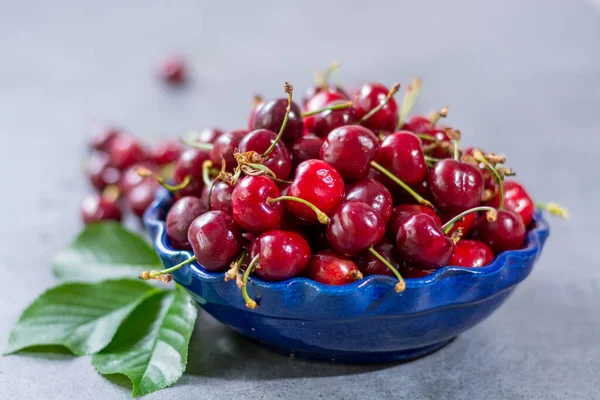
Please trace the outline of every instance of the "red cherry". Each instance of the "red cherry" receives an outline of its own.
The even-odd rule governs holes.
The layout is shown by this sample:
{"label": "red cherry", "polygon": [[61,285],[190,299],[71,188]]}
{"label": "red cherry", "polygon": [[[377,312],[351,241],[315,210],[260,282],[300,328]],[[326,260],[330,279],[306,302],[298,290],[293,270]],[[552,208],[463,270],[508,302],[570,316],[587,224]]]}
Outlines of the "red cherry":
{"label": "red cherry", "polygon": [[494,254],[490,248],[485,244],[479,241],[473,240],[462,240],[455,244],[451,260],[449,261],[449,265],[456,266],[471,267],[481,267],[490,264],[494,258]]}
{"label": "red cherry", "polygon": [[[377,83],[370,83],[362,86],[355,96],[354,105],[356,113],[356,118],[359,120],[380,104],[386,100],[389,91],[384,85]],[[382,131],[385,132],[394,132],[398,124],[398,107],[396,101],[391,97],[388,102],[377,112],[363,123],[364,126],[376,132]]]}
{"label": "red cherry", "polygon": [[177,196],[182,197],[189,196],[200,197],[203,189],[204,183],[202,179],[202,175],[203,163],[210,158],[208,151],[193,148],[189,148],[182,153],[174,166],[173,175],[173,183],[176,185],[181,184],[187,177],[191,177],[190,183],[184,188],[178,191]]}
{"label": "red cherry", "polygon": [[330,217],[330,221],[326,229],[326,237],[333,250],[343,255],[351,257],[367,249],[380,242],[385,233],[385,224],[378,212],[366,204],[359,202],[345,202],[336,209]]}
{"label": "red cherry", "polygon": [[340,255],[330,250],[325,250],[316,253],[311,256],[309,264],[305,271],[305,276],[320,283],[330,285],[343,285],[352,283],[357,280],[362,279],[362,275],[357,266],[351,259]]}
{"label": "red cherry", "polygon": [[216,168],[220,169],[222,163],[222,159],[224,159],[228,171],[232,171],[236,167],[237,163],[234,157],[234,152],[239,146],[240,142],[248,132],[247,130],[241,129],[223,133],[213,143],[213,147],[210,153],[210,158]]}
{"label": "red cherry", "polygon": [[320,158],[333,166],[341,174],[344,179],[353,180],[358,180],[367,176],[370,166],[371,161],[375,159],[379,147],[377,138],[370,130],[360,126],[355,125],[353,126],[345,126],[337,128],[329,133],[320,151]]}
{"label": "red cherry", "polygon": [[414,133],[421,133],[432,134],[435,130],[435,128],[427,117],[419,115],[415,115],[405,122],[401,129],[405,130],[410,131]]}
{"label": "red cherry", "polygon": [[96,222],[109,220],[120,221],[122,217],[121,211],[117,202],[105,198],[99,194],[95,194],[89,196],[84,199],[81,205],[81,214],[83,223],[86,225]]}
{"label": "red cherry", "polygon": [[237,183],[232,193],[231,199],[232,203],[232,214],[235,222],[242,228],[253,233],[258,234],[278,228],[281,222],[283,215],[283,207],[281,203],[277,202],[270,202],[267,200],[276,198],[280,196],[279,190],[274,182],[269,178],[265,176],[246,176]]}
{"label": "red cherry", "polygon": [[253,130],[254,122],[257,111],[264,105],[264,101],[262,97],[258,95],[257,94],[254,98],[252,106],[251,113],[248,120],[248,128],[249,130]]}
{"label": "red cherry", "polygon": [[324,90],[333,93],[338,93],[343,96],[347,99],[349,99],[349,97],[345,90],[341,86],[337,85],[315,85],[308,88],[305,92],[302,103],[304,108],[311,98],[312,99],[315,95]]}
{"label": "red cherry", "polygon": [[136,138],[126,135],[119,135],[113,139],[110,143],[108,152],[110,157],[111,164],[120,170],[122,170],[138,162],[146,160],[147,156],[145,151],[142,146]]}
{"label": "red cherry", "polygon": [[300,274],[308,264],[310,255],[310,248],[308,243],[300,234],[293,232],[278,230],[274,230],[265,233],[258,237],[252,244],[250,252],[252,258],[258,256],[260,267],[255,270],[256,275],[263,279],[271,281],[279,281],[289,279]]}
{"label": "red cherry", "polygon": [[141,169],[150,171],[152,173],[159,173],[158,167],[153,163],[148,161],[144,161],[133,165],[124,170],[122,174],[118,183],[120,189],[122,193],[126,194],[133,188],[139,184],[143,181],[150,180],[154,181],[155,179],[152,177],[142,177],[137,171]]}
{"label": "red cherry", "polygon": [[123,133],[117,128],[108,126],[102,128],[98,130],[90,140],[90,144],[92,148],[98,151],[109,151],[111,143],[114,139]]}
{"label": "red cherry", "polygon": [[[288,101],[287,97],[267,102],[256,112],[254,120],[253,129],[266,129],[275,132],[279,132],[285,117]],[[281,139],[284,143],[288,144],[292,143],[303,135],[303,121],[301,115],[301,111],[299,107],[296,103],[292,102],[291,108],[286,126]]]}
{"label": "red cherry", "polygon": [[[329,109],[315,115],[314,116],[314,121],[312,127],[312,132],[317,136],[325,138],[330,132],[339,127],[354,124],[357,120],[355,110],[352,106],[347,108],[337,109],[333,110]],[[347,101],[337,100],[324,105],[327,107],[345,104],[348,102]]]}
{"label": "red cherry", "polygon": [[[349,100],[345,93],[327,89],[320,91],[310,98],[304,105],[303,112],[308,113],[323,109],[328,105],[329,105],[333,102],[341,100]],[[304,128],[306,132],[313,132],[313,128],[315,117],[314,115],[304,117]]]}
{"label": "red cherry", "polygon": [[442,227],[442,222],[436,213],[435,210],[429,207],[413,204],[400,204],[393,209],[390,220],[387,225],[387,233],[389,237],[395,239],[400,226],[404,220],[413,215],[423,213],[432,217],[438,226]]}
{"label": "red cherry", "polygon": [[214,143],[214,142],[218,137],[224,133],[221,129],[213,127],[209,128],[206,128],[196,134],[194,138],[195,141],[201,143]]}
{"label": "red cherry", "polygon": [[[216,210],[225,212],[230,215],[232,215],[232,202],[231,198],[234,187],[227,183],[219,180],[217,180],[213,185],[206,186],[202,190],[201,201],[206,208],[210,210]],[[210,203],[209,200],[209,194],[210,196]],[[211,187],[212,186],[212,193],[211,191]]]}
{"label": "red cherry", "polygon": [[[405,131],[400,131],[387,136],[381,144],[376,157],[376,161],[400,179],[410,186],[417,185],[426,179],[428,171],[421,145],[421,140],[411,132]],[[387,186],[394,184],[390,183]]]}
{"label": "red cherry", "polygon": [[[506,209],[511,210],[518,214],[522,219],[525,226],[529,226],[533,220],[533,217],[535,209],[535,204],[527,192],[521,184],[513,180],[506,180],[503,182],[504,194],[504,206]],[[487,204],[493,207],[499,207],[500,203],[499,191],[496,194]]]}
{"label": "red cherry", "polygon": [[[273,172],[278,179],[286,180],[292,172],[292,163],[291,156],[287,148],[283,143],[279,141],[266,157],[266,159],[262,164]],[[259,154],[263,154],[275,141],[277,137],[277,133],[264,129],[260,129],[248,133],[239,143],[238,150],[242,153],[253,151]]]}
{"label": "red cherry", "polygon": [[[402,129],[410,131],[416,134],[425,134],[433,137],[438,141],[447,143],[447,144],[451,142],[449,137],[446,134],[444,128],[435,126],[427,117],[421,116],[414,116],[403,125]],[[448,148],[442,147],[441,146],[435,148],[430,155],[435,158],[440,158],[442,159],[450,157],[452,155]],[[421,138],[424,145],[428,145],[434,142],[425,138]]]}
{"label": "red cherry", "polygon": [[[325,214],[329,215],[343,201],[345,190],[343,180],[338,171],[329,164],[320,160],[309,160],[301,163],[297,168],[295,177],[292,183],[288,188],[288,195],[306,200],[311,203]],[[303,204],[290,201],[285,203],[286,209],[293,215],[306,222],[313,223],[317,223],[318,221],[315,211]]]}
{"label": "red cherry", "polygon": [[479,204],[484,190],[484,181],[482,173],[477,167],[452,159],[446,159],[436,163],[429,172],[428,181],[430,190],[438,206],[443,210],[458,213],[476,206]]}
{"label": "red cherry", "polygon": [[182,57],[175,55],[171,55],[163,60],[160,69],[160,74],[165,81],[170,84],[181,84],[185,81],[186,77],[186,70],[185,63]]}
{"label": "red cherry", "polygon": [[167,235],[172,246],[177,249],[191,250],[191,246],[188,239],[188,231],[191,224],[196,218],[207,211],[206,207],[202,203],[200,199],[192,196],[188,196],[180,199],[175,202],[167,214],[166,221],[166,229]]}
{"label": "red cherry", "polygon": [[92,184],[97,190],[101,191],[109,185],[118,183],[120,176],[120,171],[111,165],[107,154],[102,152],[94,152],[90,157],[87,168],[87,173]]}
{"label": "red cherry", "polygon": [[290,149],[292,156],[293,165],[297,165],[304,161],[311,159],[318,159],[320,149],[324,142],[324,139],[311,134],[302,137],[296,140],[292,145]]}
{"label": "red cherry", "polygon": [[392,214],[392,210],[393,206],[391,194],[384,185],[371,178],[366,178],[356,182],[347,188],[344,202],[356,201],[364,203],[370,206],[379,213],[384,223],[388,222]]}
{"label": "red cherry", "polygon": [[491,221],[484,215],[480,216],[476,223],[474,230],[474,237],[479,240],[487,244],[496,254],[504,251],[511,250],[520,249],[525,241],[526,229],[520,216],[512,211],[504,209],[497,211],[496,221]]}
{"label": "red cherry", "polygon": [[404,220],[400,225],[396,238],[396,250],[400,256],[417,267],[425,269],[437,269],[446,266],[452,255],[454,245],[451,239],[443,232],[435,219],[429,215],[423,213],[413,215]]}
{"label": "red cherry", "polygon": [[[394,276],[393,271],[389,268],[371,252],[367,250],[360,253],[355,257],[355,261],[361,271],[365,276],[376,275],[383,275]],[[376,251],[397,269],[401,269],[403,264],[396,252],[395,248],[395,244],[390,238],[385,238],[373,247],[375,251]]]}
{"label": "red cherry", "polygon": [[181,153],[181,147],[178,140],[168,139],[158,142],[149,148],[148,155],[148,159],[153,162],[160,166],[166,165],[176,161],[179,157]]}
{"label": "red cherry", "polygon": [[220,211],[208,211],[194,220],[190,226],[188,233],[188,239],[192,247],[195,256],[200,265],[209,271],[222,271],[226,269],[234,259],[241,248],[242,238],[240,230],[231,216],[224,212]]}
{"label": "red cherry", "polygon": [[125,195],[125,197],[127,204],[134,214],[141,218],[146,210],[154,200],[156,192],[159,187],[159,185],[155,179],[148,179],[142,181],[130,189]]}

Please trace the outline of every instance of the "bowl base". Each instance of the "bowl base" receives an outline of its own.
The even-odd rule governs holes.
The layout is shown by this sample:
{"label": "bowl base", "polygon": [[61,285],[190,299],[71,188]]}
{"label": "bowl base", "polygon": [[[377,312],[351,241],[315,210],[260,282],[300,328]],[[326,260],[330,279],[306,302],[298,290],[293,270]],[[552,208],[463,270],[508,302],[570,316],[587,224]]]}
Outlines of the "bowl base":
{"label": "bowl base", "polygon": [[294,358],[350,364],[371,364],[382,363],[405,362],[411,361],[428,355],[440,349],[448,344],[456,338],[454,337],[447,340],[422,347],[399,351],[374,353],[372,352],[337,352],[317,351],[293,350],[276,346],[262,342],[258,342],[263,346],[281,354],[287,355]]}

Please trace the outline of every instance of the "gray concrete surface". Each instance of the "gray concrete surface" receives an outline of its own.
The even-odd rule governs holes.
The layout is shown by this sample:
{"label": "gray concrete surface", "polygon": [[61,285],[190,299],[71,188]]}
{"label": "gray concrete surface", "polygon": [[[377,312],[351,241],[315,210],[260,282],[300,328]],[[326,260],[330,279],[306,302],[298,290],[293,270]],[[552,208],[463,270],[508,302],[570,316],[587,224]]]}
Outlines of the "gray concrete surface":
{"label": "gray concrete surface", "polygon": [[[261,92],[269,96],[279,95],[285,79],[302,88],[310,83],[312,71],[338,59],[343,62],[341,77],[349,83],[373,80],[407,82],[416,74],[424,78],[420,110],[451,104],[450,123],[460,128],[466,141],[508,155],[509,162],[538,201],[554,200],[569,206],[573,215],[569,224],[554,220],[546,250],[531,276],[493,316],[442,350],[423,359],[403,365],[360,367],[296,361],[268,352],[234,334],[202,313],[194,334],[188,371],[175,386],[146,398],[151,399],[395,398],[426,399],[600,399],[600,264],[598,260],[600,192],[597,157],[600,150],[600,9],[591,2],[561,0],[340,2],[312,2],[94,1],[0,1],[0,163],[2,174],[0,204],[0,347],[6,343],[9,331],[23,309],[42,291],[55,283],[48,268],[50,255],[67,244],[79,229],[78,203],[88,189],[81,173],[85,139],[94,125],[113,121],[148,140],[214,124],[233,129],[245,123],[252,94]],[[89,359],[57,354],[25,354],[0,358],[0,399],[129,399],[127,381],[103,378],[94,372]],[[193,83],[182,90],[168,90],[155,79],[155,62],[173,49],[185,53],[193,68]]]}

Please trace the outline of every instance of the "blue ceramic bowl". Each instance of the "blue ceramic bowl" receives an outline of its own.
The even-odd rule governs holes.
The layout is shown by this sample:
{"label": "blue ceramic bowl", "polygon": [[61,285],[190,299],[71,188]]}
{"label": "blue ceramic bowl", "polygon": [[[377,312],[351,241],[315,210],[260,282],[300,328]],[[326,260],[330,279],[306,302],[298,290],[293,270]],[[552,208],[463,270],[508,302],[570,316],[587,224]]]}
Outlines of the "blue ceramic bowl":
{"label": "blue ceramic bowl", "polygon": [[[401,295],[394,291],[395,279],[387,276],[370,276],[355,283],[342,286],[329,286],[304,278],[295,278],[281,282],[267,282],[252,276],[248,283],[249,294],[260,304],[255,310],[247,309],[239,289],[234,282],[224,282],[224,273],[209,273],[196,263],[189,264],[173,274],[175,281],[188,290],[202,307],[216,318],[233,329],[279,352],[308,358],[355,363],[387,362],[417,358],[440,348],[462,332],[472,327],[487,317],[502,304],[518,284],[529,275],[549,233],[549,228],[538,210],[523,249],[500,253],[491,264],[483,268],[444,267],[426,277],[406,280],[406,289]],[[167,239],[164,219],[173,201],[166,192],[161,192],[144,216],[144,222],[164,266],[171,267],[191,257],[193,253],[173,249]]]}

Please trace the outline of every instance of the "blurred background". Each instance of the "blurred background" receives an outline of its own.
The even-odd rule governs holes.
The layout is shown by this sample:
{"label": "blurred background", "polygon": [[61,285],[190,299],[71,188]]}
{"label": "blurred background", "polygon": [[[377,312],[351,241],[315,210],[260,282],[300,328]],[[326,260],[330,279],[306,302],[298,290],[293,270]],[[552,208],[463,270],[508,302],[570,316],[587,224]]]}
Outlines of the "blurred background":
{"label": "blurred background", "polygon": [[[600,394],[597,372],[600,368],[600,265],[598,258],[600,188],[595,160],[600,147],[600,3],[596,0],[507,0],[500,2],[472,0],[438,1],[299,2],[119,1],[83,2],[70,0],[0,2],[0,161],[3,189],[0,198],[0,299],[0,343],[6,343],[10,327],[37,294],[54,284],[48,265],[50,256],[68,243],[80,228],[79,202],[90,190],[82,172],[87,140],[98,125],[115,124],[148,142],[212,126],[233,129],[245,126],[254,94],[281,98],[284,80],[294,84],[298,100],[314,74],[336,60],[342,63],[338,76],[348,87],[367,82],[408,84],[416,75],[424,80],[417,113],[449,105],[448,124],[461,130],[464,143],[507,155],[507,163],[537,201],[556,201],[570,208],[572,217],[569,223],[553,219],[551,237],[537,268],[498,312],[438,353],[410,364],[381,369],[334,366],[294,361],[266,352],[238,338],[204,315],[194,335],[219,338],[214,349],[192,344],[190,371],[176,387],[147,398],[212,398],[238,394],[261,398],[324,395],[328,398],[356,398],[369,392],[384,397],[402,392],[415,398],[468,398],[589,399]],[[64,356],[0,358],[0,398],[21,399],[43,394],[45,398],[129,398],[128,390],[95,374],[87,361]],[[181,88],[168,87],[157,77],[160,60],[172,53],[182,54],[188,62],[190,81]]]}

